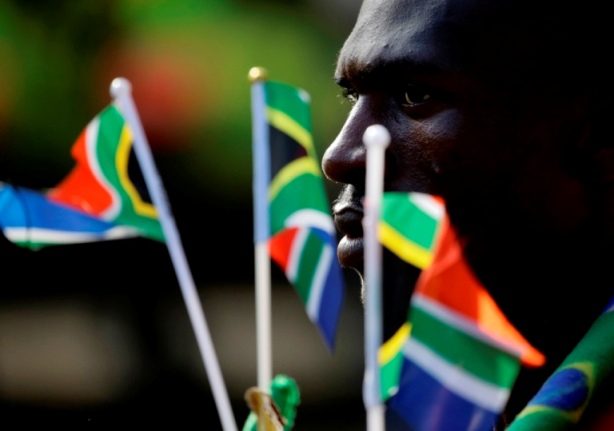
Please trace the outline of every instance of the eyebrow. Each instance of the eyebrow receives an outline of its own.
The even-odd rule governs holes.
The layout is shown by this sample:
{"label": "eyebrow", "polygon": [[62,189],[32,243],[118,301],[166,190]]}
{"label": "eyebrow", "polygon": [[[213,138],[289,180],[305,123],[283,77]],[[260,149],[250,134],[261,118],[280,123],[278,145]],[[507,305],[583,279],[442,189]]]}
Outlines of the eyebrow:
{"label": "eyebrow", "polygon": [[450,68],[446,68],[431,61],[418,61],[412,58],[401,58],[392,60],[380,61],[374,64],[361,64],[358,60],[352,59],[340,63],[341,67],[337,67],[334,77],[336,84],[341,87],[357,87],[367,89],[384,88],[396,85],[412,79],[422,78],[432,80],[446,79],[450,77],[453,72]]}

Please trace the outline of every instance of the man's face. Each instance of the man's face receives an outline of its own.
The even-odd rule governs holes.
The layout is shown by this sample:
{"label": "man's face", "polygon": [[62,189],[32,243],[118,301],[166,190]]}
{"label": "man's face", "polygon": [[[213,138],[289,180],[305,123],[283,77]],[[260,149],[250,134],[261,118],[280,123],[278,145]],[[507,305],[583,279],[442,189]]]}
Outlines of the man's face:
{"label": "man's face", "polygon": [[[352,103],[352,109],[339,135],[324,154],[323,169],[329,179],[346,185],[334,205],[335,222],[344,235],[337,250],[341,265],[363,272],[362,217],[365,174],[365,149],[361,137],[368,125],[381,124],[388,128],[392,139],[386,153],[384,191],[416,191],[442,195],[445,199],[452,222],[485,267],[484,278],[508,276],[513,269],[500,266],[508,254],[519,250],[529,237],[538,242],[552,234],[575,229],[585,218],[586,206],[582,188],[573,173],[575,144],[581,137],[579,98],[560,89],[565,83],[551,73],[542,56],[547,43],[537,38],[531,23],[521,23],[509,4],[484,0],[365,0],[355,27],[341,50],[335,74],[336,80]],[[404,304],[413,282],[406,277],[403,288],[384,286],[389,292],[389,302]],[[498,255],[495,267],[489,261]]]}

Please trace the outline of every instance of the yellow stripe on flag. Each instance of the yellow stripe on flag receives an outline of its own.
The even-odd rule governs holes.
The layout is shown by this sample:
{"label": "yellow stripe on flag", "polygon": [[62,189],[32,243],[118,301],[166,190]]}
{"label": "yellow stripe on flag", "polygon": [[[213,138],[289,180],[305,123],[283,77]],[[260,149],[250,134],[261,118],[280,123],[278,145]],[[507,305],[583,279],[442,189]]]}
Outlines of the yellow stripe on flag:
{"label": "yellow stripe on flag", "polygon": [[269,123],[296,141],[305,148],[309,155],[313,155],[314,148],[313,143],[313,139],[311,133],[304,128],[298,123],[285,113],[281,111],[267,107],[266,113]]}
{"label": "yellow stripe on flag", "polygon": [[137,214],[155,219],[157,219],[157,212],[155,206],[142,200],[129,177],[128,172],[128,165],[131,147],[132,147],[132,134],[130,128],[124,123],[121,134],[116,156],[117,171],[118,173],[120,182],[127,193],[133,205],[134,210]]}
{"label": "yellow stripe on flag", "polygon": [[381,221],[378,225],[378,234],[380,242],[403,260],[421,269],[423,269],[431,263],[433,257],[432,252],[410,241],[387,223]]}
{"label": "yellow stripe on flag", "polygon": [[405,322],[397,331],[394,335],[379,348],[378,353],[378,361],[380,366],[387,363],[394,358],[397,354],[402,349],[405,342],[408,338],[410,334],[411,330],[411,325],[409,322]]}
{"label": "yellow stripe on flag", "polygon": [[302,174],[311,174],[316,176],[320,176],[320,167],[313,157],[304,156],[291,162],[284,166],[277,174],[270,183],[268,195],[269,201],[272,201],[283,187],[293,178],[297,177]]}

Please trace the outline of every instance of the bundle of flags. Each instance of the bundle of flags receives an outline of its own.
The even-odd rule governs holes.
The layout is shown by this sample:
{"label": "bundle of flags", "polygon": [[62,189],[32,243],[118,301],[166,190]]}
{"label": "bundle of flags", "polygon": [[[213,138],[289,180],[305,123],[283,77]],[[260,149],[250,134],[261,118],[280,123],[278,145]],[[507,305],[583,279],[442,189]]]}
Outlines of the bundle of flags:
{"label": "bundle of flags", "polygon": [[[387,192],[383,194],[380,218],[377,228],[379,241],[386,247],[406,262],[418,268],[423,269],[431,263],[435,244],[445,210],[442,200],[430,195],[421,193]],[[386,400],[397,392],[401,369],[403,361],[403,347],[406,342],[411,330],[411,324],[408,320],[397,331],[380,349],[378,356],[378,360],[381,371],[381,400]]]}
{"label": "bundle of flags", "polygon": [[[398,194],[384,193],[381,221],[389,226],[378,229],[381,242],[408,262],[423,269],[412,296],[407,323],[399,336],[402,340],[391,341],[380,349],[382,380],[388,386],[382,389],[383,400],[415,431],[490,431],[504,408],[521,366],[541,366],[546,359],[527,342],[505,317],[485,288],[474,275],[464,258],[461,244],[445,213],[444,203],[434,197],[418,193]],[[393,229],[393,235],[386,233],[390,226],[398,226],[394,218],[404,211],[409,215],[404,216],[406,231]],[[400,241],[407,241],[406,247],[400,247]],[[396,344],[396,351],[390,346]]]}
{"label": "bundle of flags", "polygon": [[76,162],[71,172],[56,186],[45,191],[38,191],[6,184],[0,185],[0,226],[6,238],[18,245],[36,250],[49,245],[72,244],[141,236],[160,241],[165,241],[156,210],[152,203],[134,153],[132,143],[132,131],[116,105],[111,104],[90,121],[73,145],[71,153]]}
{"label": "bundle of flags", "polygon": [[262,105],[254,107],[264,111],[263,118],[266,124],[254,125],[262,130],[262,141],[259,146],[261,165],[256,167],[262,178],[257,178],[254,200],[266,203],[267,215],[255,228],[255,242],[268,241],[269,255],[283,271],[297,292],[311,321],[318,327],[329,349],[333,349],[336,330],[344,297],[344,286],[342,272],[336,256],[336,232],[311,132],[310,97],[304,90],[284,83],[273,81],[263,81],[264,97]]}

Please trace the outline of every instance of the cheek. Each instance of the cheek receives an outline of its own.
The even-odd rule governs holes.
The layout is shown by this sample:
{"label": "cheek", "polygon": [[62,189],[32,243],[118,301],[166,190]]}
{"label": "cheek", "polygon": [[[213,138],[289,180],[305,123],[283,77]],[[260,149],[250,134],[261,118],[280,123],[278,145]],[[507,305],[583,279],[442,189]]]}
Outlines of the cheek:
{"label": "cheek", "polygon": [[501,172],[509,161],[508,152],[503,150],[504,146],[493,145],[493,142],[498,142],[498,134],[496,129],[482,122],[474,125],[458,112],[453,110],[447,110],[422,122],[416,127],[414,132],[418,138],[425,156],[431,163],[439,184],[444,189],[448,187],[448,182],[456,185],[457,181],[481,180],[487,180]]}
{"label": "cheek", "polygon": [[546,230],[559,231],[572,230],[579,227],[586,221],[590,211],[590,204],[585,185],[582,180],[568,173],[561,163],[552,156],[550,158],[532,157],[527,157],[522,165],[522,169],[513,181],[510,193],[517,204],[521,212],[529,217],[533,224]]}
{"label": "cheek", "polygon": [[402,116],[396,118],[392,135],[399,138],[394,140],[390,151],[393,155],[390,176],[399,181],[394,187],[400,190],[417,191],[443,195],[449,184],[455,184],[458,179],[466,176],[463,172],[476,172],[476,167],[489,167],[495,165],[482,147],[486,139],[475,139],[475,132],[468,130],[462,116],[455,110],[447,110],[427,118],[413,119]]}
{"label": "cheek", "polygon": [[[441,187],[443,196],[463,205],[465,216],[480,220],[480,214],[488,214],[499,219],[505,219],[543,231],[566,231],[578,228],[586,221],[590,209],[585,186],[580,178],[574,175],[566,164],[560,147],[565,139],[545,126],[539,127],[539,132],[531,133],[532,128],[517,121],[514,125],[509,121],[496,120],[493,116],[482,115],[483,122],[479,124],[447,118],[445,123],[447,132],[436,138],[443,146],[433,147],[433,157],[441,163]],[[489,211],[485,212],[485,207],[489,207]]]}
{"label": "cheek", "polygon": [[401,119],[396,125],[402,134],[401,144],[395,148],[395,161],[402,184],[398,189],[430,192],[441,195],[457,207],[457,213],[466,224],[482,223],[482,218],[491,216],[499,218],[505,215],[545,229],[572,229],[584,221],[588,212],[584,187],[581,182],[566,172],[561,158],[548,142],[559,141],[552,136],[545,136],[540,133],[538,137],[519,134],[517,130],[528,130],[518,120],[513,124],[499,116],[484,112],[467,114],[456,110],[449,109],[426,119],[416,120]]}

